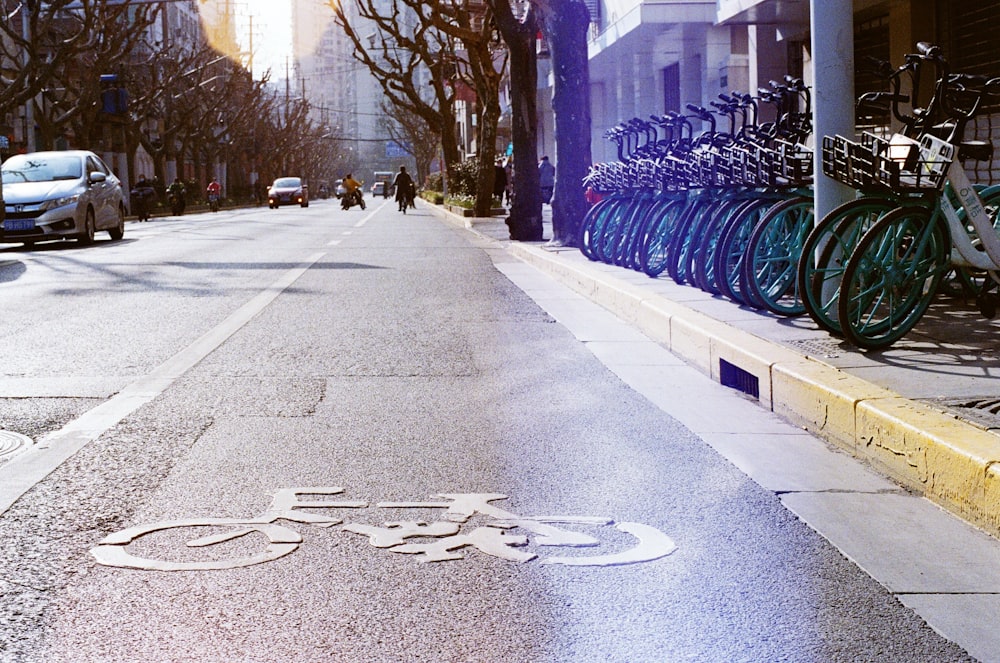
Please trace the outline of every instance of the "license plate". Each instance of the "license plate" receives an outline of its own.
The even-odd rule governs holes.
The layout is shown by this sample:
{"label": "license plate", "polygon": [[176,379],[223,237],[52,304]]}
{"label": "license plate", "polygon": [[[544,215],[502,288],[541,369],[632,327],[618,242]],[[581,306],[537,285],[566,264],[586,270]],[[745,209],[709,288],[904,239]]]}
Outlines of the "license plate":
{"label": "license plate", "polygon": [[16,231],[31,230],[35,228],[35,221],[32,219],[8,219],[3,221],[3,229],[9,231]]}

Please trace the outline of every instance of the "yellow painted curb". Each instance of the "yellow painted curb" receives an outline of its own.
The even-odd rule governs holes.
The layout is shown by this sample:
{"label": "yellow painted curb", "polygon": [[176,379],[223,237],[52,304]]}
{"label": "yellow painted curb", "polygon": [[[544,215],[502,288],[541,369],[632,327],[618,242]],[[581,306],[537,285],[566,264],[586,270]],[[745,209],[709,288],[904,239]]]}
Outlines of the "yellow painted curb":
{"label": "yellow painted curb", "polygon": [[997,471],[1000,460],[1000,437],[919,402],[898,397],[859,403],[857,413],[857,448],[875,467],[907,487],[919,492],[995,534],[1000,533],[1000,476]]}
{"label": "yellow painted curb", "polygon": [[718,382],[721,359],[757,378],[761,405],[839,446],[911,490],[917,491],[958,515],[996,535],[1000,535],[1000,437],[929,406],[903,398],[893,392],[733,326],[601,271],[602,265],[575,265],[540,247],[513,243],[508,251],[629,322]]}
{"label": "yellow painted curb", "polygon": [[836,444],[856,456],[863,455],[857,448],[856,411],[859,403],[875,399],[885,399],[895,397],[895,393],[832,367],[803,357],[773,365],[772,374],[773,411],[800,426]]}

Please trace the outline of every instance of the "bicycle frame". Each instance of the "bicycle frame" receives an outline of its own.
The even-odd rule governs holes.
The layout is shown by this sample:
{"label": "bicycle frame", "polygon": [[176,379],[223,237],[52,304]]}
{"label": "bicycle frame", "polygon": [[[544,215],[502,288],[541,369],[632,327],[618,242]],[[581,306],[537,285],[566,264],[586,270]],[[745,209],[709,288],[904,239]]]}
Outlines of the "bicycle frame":
{"label": "bicycle frame", "polygon": [[[940,195],[938,202],[938,208],[946,219],[952,242],[951,264],[989,271],[993,280],[998,280],[997,272],[1000,268],[1000,237],[993,225],[993,220],[989,217],[979,193],[972,184],[965,170],[954,156],[955,147],[942,140],[927,134],[921,141],[921,153],[935,161],[949,159],[946,174],[947,181],[959,199],[960,206],[956,206],[948,195]],[[983,249],[978,251],[969,233],[966,224],[971,225]],[[959,208],[965,210],[966,218],[964,222],[959,216]]]}

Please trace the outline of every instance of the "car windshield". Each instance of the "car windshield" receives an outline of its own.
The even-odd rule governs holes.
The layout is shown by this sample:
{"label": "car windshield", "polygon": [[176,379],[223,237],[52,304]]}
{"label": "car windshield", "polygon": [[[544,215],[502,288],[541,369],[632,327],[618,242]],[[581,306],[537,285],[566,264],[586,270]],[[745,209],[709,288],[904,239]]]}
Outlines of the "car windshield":
{"label": "car windshield", "polygon": [[2,184],[10,184],[28,182],[39,182],[59,180],[70,180],[79,179],[82,175],[82,159],[72,156],[59,156],[41,157],[37,155],[15,155],[2,165]]}
{"label": "car windshield", "polygon": [[296,188],[300,186],[300,182],[299,178],[281,178],[276,180],[273,185],[276,188]]}

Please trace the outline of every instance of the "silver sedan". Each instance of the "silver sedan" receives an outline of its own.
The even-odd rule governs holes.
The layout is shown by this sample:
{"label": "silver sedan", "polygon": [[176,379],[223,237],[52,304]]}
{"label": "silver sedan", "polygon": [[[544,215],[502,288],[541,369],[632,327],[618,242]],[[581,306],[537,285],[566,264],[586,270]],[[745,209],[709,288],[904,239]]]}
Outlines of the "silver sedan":
{"label": "silver sedan", "polygon": [[106,164],[92,151],[74,150],[41,152],[11,156],[1,167],[5,215],[0,233],[0,242],[22,242],[27,245],[40,241],[74,238],[85,244],[93,243],[96,230],[106,230],[114,241],[124,236],[125,205],[122,184]]}

